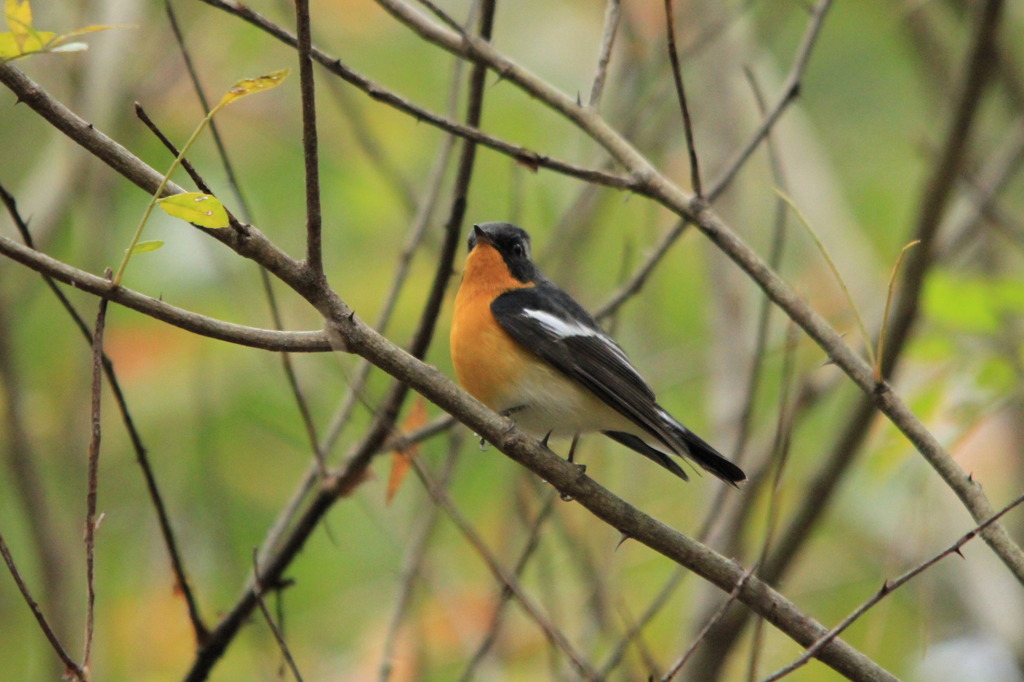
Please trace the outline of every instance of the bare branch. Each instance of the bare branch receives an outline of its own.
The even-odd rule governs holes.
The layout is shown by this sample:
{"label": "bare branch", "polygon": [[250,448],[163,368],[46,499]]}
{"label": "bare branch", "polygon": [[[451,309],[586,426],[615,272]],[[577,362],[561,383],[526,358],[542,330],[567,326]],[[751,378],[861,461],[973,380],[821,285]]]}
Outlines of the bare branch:
{"label": "bare branch", "polygon": [[324,352],[332,349],[323,331],[289,332],[261,329],[230,323],[182,309],[121,286],[112,287],[109,281],[71,266],[0,235],[0,253],[30,268],[71,286],[112,301],[185,330],[204,336],[250,347],[276,351],[303,352]]}
{"label": "bare branch", "polygon": [[699,646],[707,637],[712,628],[719,622],[736,599],[739,593],[750,578],[756,567],[752,567],[746,571],[726,598],[697,634],[684,654],[676,661],[662,678],[662,682],[669,682],[674,678],[690,659]]}
{"label": "bare branch", "polygon": [[259,580],[260,573],[255,548],[252,557],[253,562],[254,592],[258,606],[282,654],[289,669],[296,680],[302,682],[303,679],[284,637],[283,633],[267,607],[263,598],[264,589]]}
{"label": "bare branch", "polygon": [[673,75],[673,81],[682,116],[691,172],[691,185],[696,198],[702,198],[703,194],[698,160],[693,132],[691,116],[687,102],[676,45],[673,7],[672,0],[664,0],[665,13],[666,17],[667,47]]}
{"label": "bare branch", "polygon": [[[176,582],[186,602],[197,642],[202,642],[207,633],[194,593],[188,579],[170,520],[142,439],[128,408],[127,401],[110,358],[104,353],[102,357],[103,368],[134,450],[138,464],[142,470],[147,489],[154,506],[164,542],[167,548]],[[93,346],[93,335],[82,316],[54,280],[43,271],[42,278],[71,318],[89,346]],[[33,240],[26,223],[18,212],[14,198],[0,185],[0,197],[7,207],[20,234],[28,247],[34,248]],[[0,358],[0,372],[4,364]]]}
{"label": "bare branch", "polygon": [[[495,578],[519,603],[543,632],[546,638],[570,659],[577,675],[584,679],[591,680],[601,679],[589,661],[573,647],[561,630],[555,626],[526,593],[518,581],[517,572],[506,569],[497,559],[476,530],[472,526],[443,489],[434,484],[427,476],[426,472],[418,461],[414,459],[413,466],[435,504],[444,510],[468,542],[484,562]],[[528,556],[528,552],[525,557],[521,557],[520,565]]]}
{"label": "bare branch", "polygon": [[[95,617],[95,534],[101,519],[97,518],[98,477],[101,434],[101,407],[103,342],[108,298],[100,298],[93,337],[92,356],[91,410],[91,435],[88,453],[88,475],[87,504],[85,528],[86,572],[87,601],[85,642],[82,668],[87,671],[90,669]],[[110,274],[109,268],[106,274],[109,279]]]}
{"label": "bare branch", "polygon": [[74,661],[63,647],[48,622],[39,605],[32,596],[15,563],[2,533],[0,533],[0,552],[21,594],[51,646],[63,663],[68,673],[81,682],[86,682],[87,676],[82,667]]}
{"label": "bare branch", "polygon": [[299,63],[303,129],[303,148],[305,164],[307,237],[306,242],[306,265],[311,277],[319,280],[324,278],[322,250],[322,222],[320,198],[319,163],[316,120],[315,92],[312,60],[310,55],[311,47],[310,18],[308,0],[295,0],[295,6],[297,29],[297,47]]}
{"label": "bare branch", "polygon": [[[606,149],[637,178],[638,187],[634,190],[651,198],[683,218],[691,221],[762,288],[769,298],[789,315],[865,393],[871,396],[875,404],[908,439],[954,492],[976,520],[987,518],[992,514],[992,506],[984,492],[970,481],[962,469],[887,383],[876,383],[871,367],[845,343],[840,334],[754,252],[710,207],[704,200],[686,193],[657,171],[648,160],[596,113],[578,105],[569,97],[500,53],[490,44],[472,37],[464,40],[431,22],[400,0],[377,0],[381,6],[424,38],[453,53],[486,63],[497,72],[566,117]],[[999,523],[986,527],[984,539],[1020,582],[1024,583],[1024,552]],[[829,7],[829,0],[822,0],[817,7],[819,15]]]}
{"label": "bare branch", "polygon": [[731,183],[735,176],[756,149],[774,127],[790,104],[798,97],[803,79],[812,52],[822,28],[826,16],[832,4],[832,0],[820,0],[814,7],[804,35],[798,48],[788,75],[781,89],[782,91],[777,101],[764,118],[762,124],[748,142],[727,165],[720,178],[713,183],[707,194],[708,200],[713,202]]}
{"label": "bare branch", "polygon": [[[638,191],[639,187],[633,178],[595,169],[586,168],[548,156],[506,141],[431,112],[413,103],[348,67],[339,60],[315,48],[312,52],[312,57],[325,68],[366,93],[372,98],[442,130],[476,142],[511,157],[530,168],[544,168],[582,180],[620,189],[633,188]],[[293,35],[242,4],[228,0],[201,0],[207,4],[235,15],[262,29],[282,42],[294,47],[296,43]]]}
{"label": "bare branch", "polygon": [[[490,621],[485,631],[486,634],[471,656],[459,679],[464,682],[468,682],[473,679],[477,669],[496,642],[504,617],[507,605],[516,594],[507,585],[502,587],[496,604],[493,609]],[[521,577],[530,559],[539,545],[540,532],[554,508],[556,495],[548,490],[541,509],[532,523],[526,541],[513,570],[513,576],[517,579]],[[605,674],[598,672],[597,679],[605,679]]]}
{"label": "bare branch", "polygon": [[[420,517],[404,557],[400,577],[400,585],[394,611],[389,623],[382,654],[378,679],[382,682],[388,682],[391,678],[394,661],[394,652],[403,621],[411,603],[416,582],[422,577],[422,569],[429,546],[429,542],[440,518],[440,508],[436,505],[431,505]],[[459,440],[453,438],[446,458],[437,482],[438,487],[447,487],[452,479],[458,459]]]}
{"label": "bare branch", "polygon": [[599,55],[592,86],[587,106],[596,110],[600,104],[612,51],[621,15],[621,0],[607,0],[603,31],[599,51]]}
{"label": "bare branch", "polygon": [[622,305],[641,290],[650,276],[667,254],[671,247],[684,233],[691,223],[686,220],[679,220],[649,253],[643,262],[623,285],[618,288],[594,313],[595,319],[604,320],[615,314]]}
{"label": "bare branch", "polygon": [[878,603],[921,573],[933,566],[943,559],[953,554],[961,555],[961,548],[999,518],[1024,502],[1024,495],[1021,495],[992,516],[965,534],[944,550],[893,580],[887,580],[876,594],[862,604],[811,646],[795,661],[765,678],[760,682],[773,682],[789,674],[810,661],[821,648],[844,631],[870,609]]}

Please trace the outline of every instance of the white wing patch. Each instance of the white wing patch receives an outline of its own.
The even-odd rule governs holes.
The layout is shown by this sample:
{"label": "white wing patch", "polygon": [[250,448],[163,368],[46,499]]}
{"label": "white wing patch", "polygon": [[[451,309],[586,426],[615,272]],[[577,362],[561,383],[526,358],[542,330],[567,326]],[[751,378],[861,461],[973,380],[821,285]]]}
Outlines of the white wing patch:
{"label": "white wing patch", "polygon": [[598,331],[574,321],[564,319],[545,311],[529,309],[523,309],[522,314],[537,321],[550,332],[557,337],[563,338],[574,336],[590,336],[605,339],[608,337]]}
{"label": "white wing patch", "polygon": [[557,338],[562,339],[573,337],[590,337],[598,339],[619,359],[632,371],[635,372],[626,354],[611,338],[601,331],[582,324],[574,320],[567,320],[546,311],[524,308],[521,314],[537,321],[548,331]]}

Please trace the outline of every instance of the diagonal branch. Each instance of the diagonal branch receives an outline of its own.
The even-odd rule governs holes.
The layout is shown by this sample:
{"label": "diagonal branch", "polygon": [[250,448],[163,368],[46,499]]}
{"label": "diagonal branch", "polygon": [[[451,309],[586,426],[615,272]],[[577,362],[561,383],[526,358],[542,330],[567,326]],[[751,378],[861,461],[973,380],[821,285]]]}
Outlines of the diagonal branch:
{"label": "diagonal branch", "polygon": [[[364,92],[373,99],[411,116],[418,121],[425,122],[445,131],[476,142],[508,156],[530,168],[544,168],[582,180],[614,188],[639,190],[634,178],[580,166],[548,156],[490,135],[478,129],[436,114],[413,103],[352,69],[337,59],[314,47],[311,56],[326,69]],[[244,5],[230,0],[201,0],[206,4],[239,17],[266,32],[285,44],[293,47],[297,44],[295,36]],[[458,32],[458,41],[464,33]],[[480,39],[473,38],[474,44]]]}
{"label": "diagonal branch", "polygon": [[849,628],[852,624],[878,603],[911,580],[943,559],[955,553],[962,556],[961,548],[980,533],[988,526],[1024,502],[1024,495],[1020,495],[994,515],[966,533],[944,550],[894,579],[885,581],[882,587],[869,599],[863,603],[810,647],[795,661],[764,678],[761,682],[775,682],[809,662],[820,648]]}
{"label": "diagonal branch", "polygon": [[0,534],[0,553],[19,590],[48,641],[65,666],[67,674],[80,682],[86,682],[88,677],[84,669],[72,659],[60,642],[43,613],[39,605],[32,596],[17,567],[2,534]]}
{"label": "diagonal branch", "polygon": [[[596,112],[576,104],[574,100],[511,60],[488,43],[469,37],[464,39],[435,24],[400,0],[377,0],[382,7],[419,35],[442,48],[476,62],[484,62],[503,77],[566,117],[602,146],[632,174],[638,184],[636,191],[649,197],[681,217],[690,221],[759,285],[768,297],[808,334],[866,395],[870,395],[876,406],[911,442],[978,521],[992,516],[993,508],[985,493],[972,481],[931,433],[886,382],[876,382],[871,366],[845,343],[840,334],[819,314],[721,219],[706,202],[683,191],[653,167],[648,159],[619,134]],[[1001,523],[986,527],[983,538],[1020,582],[1024,583],[1024,553]],[[993,28],[999,23],[996,15],[990,23]],[[818,8],[827,8],[828,0],[823,0]]]}
{"label": "diagonal branch", "polygon": [[809,22],[798,49],[791,68],[781,89],[781,93],[777,101],[766,113],[760,126],[745,146],[739,150],[732,160],[728,163],[720,178],[713,183],[707,194],[709,201],[714,201],[729,185],[757,148],[766,138],[789,106],[797,99],[810,58],[824,23],[824,20],[832,5],[832,0],[819,0],[812,10]]}
{"label": "diagonal branch", "polygon": [[113,287],[108,280],[79,269],[0,235],[0,253],[30,268],[71,286],[101,297],[190,332],[240,345],[275,351],[302,352],[323,352],[331,349],[324,331],[310,331],[292,332],[262,329],[235,324],[182,309],[121,286]]}
{"label": "diagonal branch", "polygon": [[[129,411],[127,401],[111,360],[104,352],[102,359],[104,372],[136,455],[136,460],[142,470],[148,492],[153,503],[164,542],[167,548],[177,586],[186,602],[196,640],[200,642],[206,637],[206,630],[195,595],[188,579],[184,564],[163,498],[156,481],[156,477],[141,436]],[[45,271],[42,275],[45,282],[65,310],[71,317],[76,327],[91,347],[93,343],[92,332],[78,311],[55,281]],[[0,184],[0,199],[6,206],[20,234],[28,247],[34,248],[33,240],[27,224],[18,211],[14,198]]]}

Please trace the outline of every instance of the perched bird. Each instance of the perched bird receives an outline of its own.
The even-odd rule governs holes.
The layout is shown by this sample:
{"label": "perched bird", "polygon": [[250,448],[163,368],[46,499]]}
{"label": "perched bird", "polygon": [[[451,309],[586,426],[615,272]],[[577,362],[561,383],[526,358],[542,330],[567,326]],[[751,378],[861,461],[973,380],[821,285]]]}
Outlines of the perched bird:
{"label": "perched bird", "polygon": [[469,251],[462,282],[456,298],[451,335],[451,355],[458,379],[466,390],[492,409],[509,416],[524,430],[543,439],[597,431],[642,454],[687,481],[687,474],[666,452],[687,458],[733,486],[745,480],[745,473],[660,407],[651,388],[634,367],[623,350],[573,298],[541,274],[531,259],[529,234],[509,223],[492,222],[475,225],[467,243]]}

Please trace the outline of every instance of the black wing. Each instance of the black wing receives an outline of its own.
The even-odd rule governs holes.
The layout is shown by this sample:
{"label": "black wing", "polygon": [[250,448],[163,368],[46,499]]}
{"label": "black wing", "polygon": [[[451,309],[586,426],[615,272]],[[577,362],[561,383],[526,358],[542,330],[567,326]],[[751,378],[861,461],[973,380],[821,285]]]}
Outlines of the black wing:
{"label": "black wing", "polygon": [[566,293],[551,283],[546,281],[534,286],[511,290],[497,297],[490,307],[497,321],[514,339],[587,388],[603,401],[668,445],[672,442],[652,390],[632,365],[624,351],[601,329],[593,318]]}

